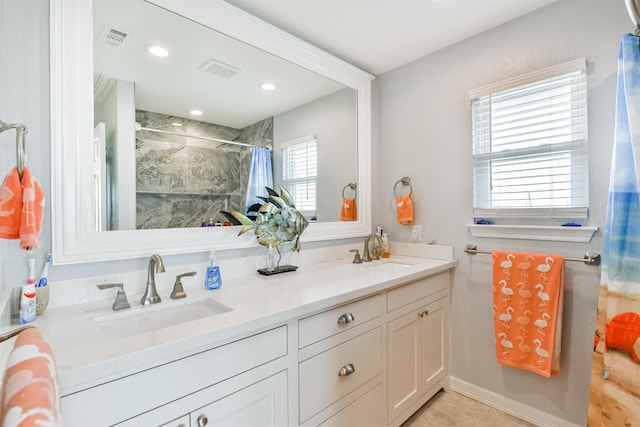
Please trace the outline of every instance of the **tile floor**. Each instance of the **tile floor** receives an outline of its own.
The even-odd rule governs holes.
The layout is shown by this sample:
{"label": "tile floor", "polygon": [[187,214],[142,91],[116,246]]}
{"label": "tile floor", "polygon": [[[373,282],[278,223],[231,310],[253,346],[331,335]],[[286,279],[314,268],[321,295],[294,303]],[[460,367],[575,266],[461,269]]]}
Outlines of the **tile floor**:
{"label": "tile floor", "polygon": [[400,427],[526,427],[531,427],[531,424],[455,392],[450,390],[446,392],[440,391]]}

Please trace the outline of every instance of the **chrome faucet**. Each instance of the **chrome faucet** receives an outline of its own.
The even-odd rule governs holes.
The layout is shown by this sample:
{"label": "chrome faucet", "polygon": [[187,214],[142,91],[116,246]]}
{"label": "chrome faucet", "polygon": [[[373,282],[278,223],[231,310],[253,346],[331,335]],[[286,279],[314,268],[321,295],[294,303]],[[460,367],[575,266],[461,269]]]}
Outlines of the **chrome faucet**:
{"label": "chrome faucet", "polygon": [[159,254],[155,254],[150,257],[148,267],[148,275],[145,292],[144,293],[141,300],[141,304],[146,306],[147,305],[153,304],[161,302],[161,299],[157,292],[155,282],[155,272],[164,272],[165,268],[162,259]]}
{"label": "chrome faucet", "polygon": [[[383,242],[380,235],[374,233],[370,233],[366,238],[364,244],[364,249],[362,259],[363,262],[370,262],[373,260],[378,260],[380,259],[378,250],[375,245],[375,239],[377,239],[380,243],[381,246]],[[372,252],[373,256],[370,254],[369,247],[370,242],[371,238],[374,238],[374,245],[371,252]]]}

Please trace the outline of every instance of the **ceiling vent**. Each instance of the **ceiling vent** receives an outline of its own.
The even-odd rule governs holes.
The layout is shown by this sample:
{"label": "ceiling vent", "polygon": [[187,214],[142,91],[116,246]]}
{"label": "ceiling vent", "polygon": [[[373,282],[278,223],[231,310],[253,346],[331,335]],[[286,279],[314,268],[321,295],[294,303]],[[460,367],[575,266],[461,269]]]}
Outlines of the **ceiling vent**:
{"label": "ceiling vent", "polygon": [[121,46],[127,36],[127,33],[113,27],[107,26],[103,31],[100,37],[100,40],[108,44],[115,46]]}
{"label": "ceiling vent", "polygon": [[241,69],[220,61],[213,59],[208,59],[198,67],[200,69],[218,76],[225,78],[230,78],[236,74],[242,71]]}
{"label": "ceiling vent", "polygon": [[94,74],[94,98],[96,103],[102,103],[111,90],[115,84],[115,79],[107,75],[103,74]]}

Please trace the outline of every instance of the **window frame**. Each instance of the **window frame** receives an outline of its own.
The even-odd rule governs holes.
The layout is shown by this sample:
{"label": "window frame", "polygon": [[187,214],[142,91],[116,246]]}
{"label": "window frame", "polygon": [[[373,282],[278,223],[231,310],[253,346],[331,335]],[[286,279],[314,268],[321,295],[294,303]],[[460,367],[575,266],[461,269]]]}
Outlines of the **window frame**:
{"label": "window frame", "polygon": [[[491,185],[491,173],[479,172],[477,164],[478,160],[488,162],[501,158],[518,158],[512,155],[516,152],[511,150],[511,155],[491,153],[492,152],[476,154],[475,139],[473,147],[474,152],[473,157],[473,212],[474,218],[492,219],[501,218],[509,219],[524,223],[528,220],[547,219],[569,219],[580,220],[588,217],[588,201],[589,197],[588,182],[588,149],[587,144],[588,132],[587,113],[585,112],[584,139],[565,143],[540,145],[541,146],[519,149],[524,153],[530,153],[559,152],[561,148],[570,148],[573,157],[578,153],[586,159],[578,166],[584,169],[584,175],[580,182],[586,188],[583,192],[583,197],[586,202],[586,206],[555,207],[477,207],[477,190],[478,177],[484,178],[487,186]],[[472,90],[468,93],[472,103],[476,100],[503,91],[517,88],[538,82],[576,72],[582,72],[584,80],[585,111],[587,107],[586,59],[583,58],[554,66]],[[472,128],[475,124],[475,117],[472,104]],[[490,190],[486,190],[482,195],[490,197]],[[488,131],[489,145],[491,144],[491,130]],[[550,145],[555,150],[549,151]],[[576,195],[572,194],[572,199]]]}

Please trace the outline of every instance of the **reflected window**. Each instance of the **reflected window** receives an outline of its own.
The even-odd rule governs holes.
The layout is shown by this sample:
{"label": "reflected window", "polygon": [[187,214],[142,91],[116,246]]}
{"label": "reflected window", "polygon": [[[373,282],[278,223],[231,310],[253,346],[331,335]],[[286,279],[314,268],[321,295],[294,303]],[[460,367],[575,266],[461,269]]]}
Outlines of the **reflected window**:
{"label": "reflected window", "polygon": [[296,207],[303,215],[310,219],[315,219],[317,208],[317,141],[314,135],[282,144],[283,173],[282,180],[282,184],[290,193],[294,199]]}

